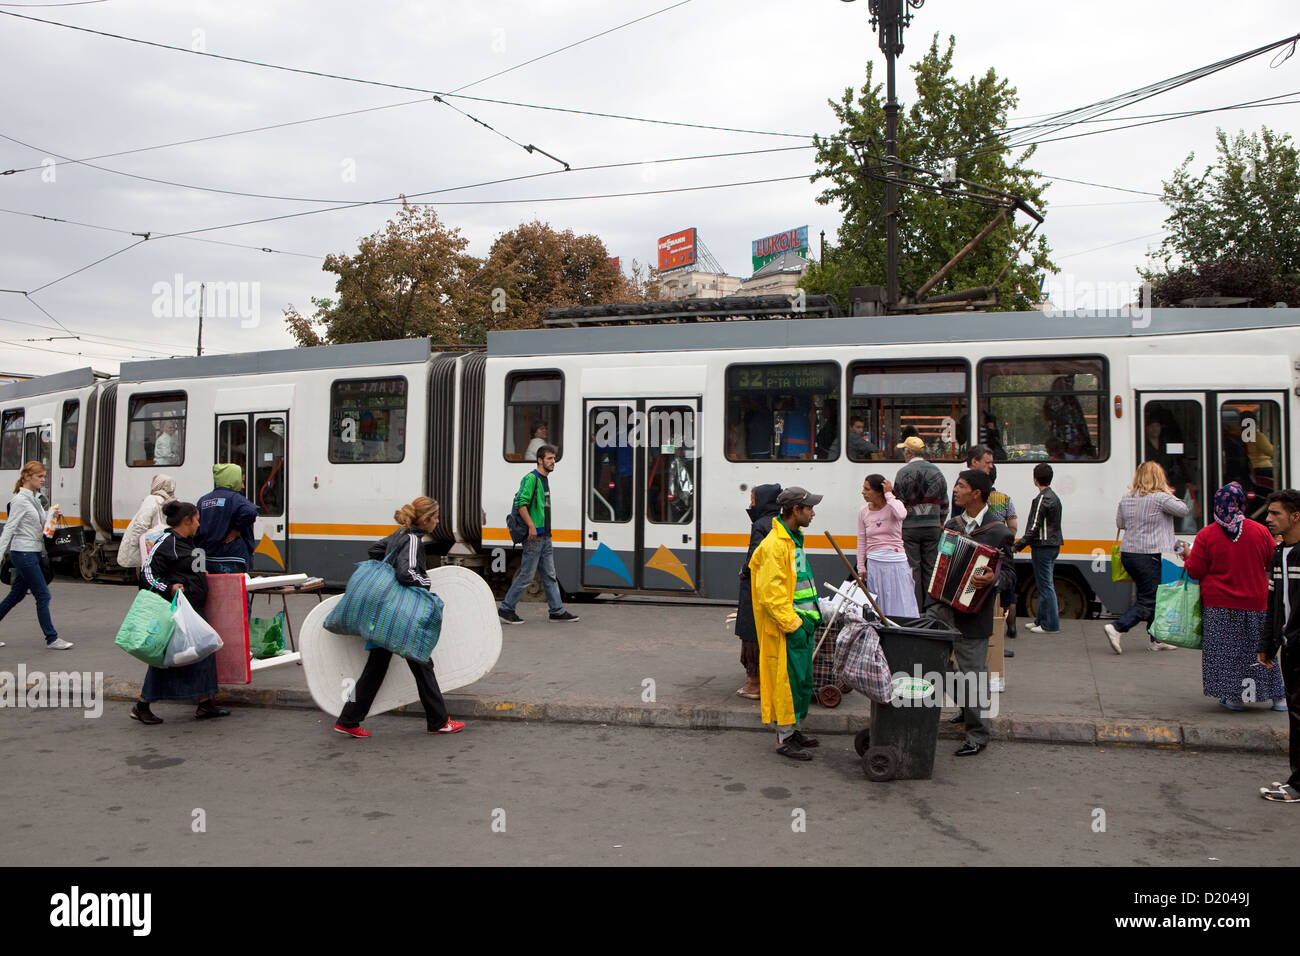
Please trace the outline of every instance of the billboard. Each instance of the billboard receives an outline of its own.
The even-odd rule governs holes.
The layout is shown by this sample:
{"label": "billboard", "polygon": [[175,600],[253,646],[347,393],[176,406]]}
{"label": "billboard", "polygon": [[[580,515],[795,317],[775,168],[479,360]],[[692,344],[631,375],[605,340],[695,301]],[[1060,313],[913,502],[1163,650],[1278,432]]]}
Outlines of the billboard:
{"label": "billboard", "polygon": [[754,272],[786,252],[793,251],[806,258],[808,254],[808,227],[807,225],[751,241],[751,253]]}
{"label": "billboard", "polygon": [[658,269],[660,272],[696,264],[696,229],[691,227],[658,239]]}

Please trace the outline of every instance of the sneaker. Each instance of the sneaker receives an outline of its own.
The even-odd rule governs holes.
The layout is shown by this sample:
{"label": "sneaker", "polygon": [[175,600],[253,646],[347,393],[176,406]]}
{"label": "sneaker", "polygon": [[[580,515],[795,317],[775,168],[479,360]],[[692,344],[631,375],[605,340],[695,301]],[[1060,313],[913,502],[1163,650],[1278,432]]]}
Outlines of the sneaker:
{"label": "sneaker", "polygon": [[580,617],[572,614],[566,610],[556,614],[549,614],[549,620],[553,622],[562,622],[566,623],[579,621]]}
{"label": "sneaker", "polygon": [[433,734],[454,734],[464,729],[466,725],[464,721],[449,720],[441,727],[435,730],[429,730],[428,733]]}
{"label": "sneaker", "polygon": [[520,624],[524,623],[523,619],[518,616],[514,611],[509,611],[499,608],[498,613],[499,619],[506,624]]}
{"label": "sneaker", "polygon": [[1106,624],[1104,630],[1108,641],[1115,654],[1122,654],[1121,642],[1121,634],[1112,624]]}
{"label": "sneaker", "polygon": [[371,732],[364,730],[359,726],[350,728],[344,727],[336,723],[333,728],[335,732],[358,739],[367,738],[371,736]]}
{"label": "sneaker", "polygon": [[1161,651],[1174,650],[1178,649],[1177,646],[1157,641],[1150,641],[1148,647],[1148,649],[1152,651]]}
{"label": "sneaker", "polygon": [[1281,712],[1288,712],[1288,706],[1285,700],[1281,699],[1275,699],[1270,710]]}
{"label": "sneaker", "polygon": [[1044,629],[1039,625],[1035,623],[1027,626],[1027,630],[1032,633],[1043,633]]}
{"label": "sneaker", "polygon": [[1241,712],[1246,709],[1243,704],[1225,699],[1219,699],[1218,702],[1221,707],[1233,712]]}
{"label": "sneaker", "polygon": [[46,648],[62,650],[72,648],[74,644],[65,640],[56,638],[55,640],[47,643]]}

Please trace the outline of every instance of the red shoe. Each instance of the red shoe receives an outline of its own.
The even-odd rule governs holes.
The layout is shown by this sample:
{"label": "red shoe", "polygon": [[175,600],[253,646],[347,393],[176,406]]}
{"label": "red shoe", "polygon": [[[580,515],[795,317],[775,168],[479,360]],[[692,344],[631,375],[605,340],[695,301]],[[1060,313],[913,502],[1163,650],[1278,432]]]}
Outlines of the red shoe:
{"label": "red shoe", "polygon": [[445,725],[435,730],[427,731],[431,734],[452,734],[463,730],[466,725],[465,722],[453,720],[449,719]]}
{"label": "red shoe", "polygon": [[371,732],[365,730],[360,727],[347,728],[335,723],[333,730],[339,733],[355,738],[367,738],[371,736]]}

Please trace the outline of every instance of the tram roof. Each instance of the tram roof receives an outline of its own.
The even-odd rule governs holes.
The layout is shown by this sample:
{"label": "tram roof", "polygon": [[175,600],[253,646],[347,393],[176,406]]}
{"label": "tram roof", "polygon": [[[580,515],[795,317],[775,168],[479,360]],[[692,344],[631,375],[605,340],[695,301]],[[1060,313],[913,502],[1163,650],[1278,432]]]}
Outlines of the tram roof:
{"label": "tram roof", "polygon": [[407,339],[255,352],[162,359],[121,364],[119,379],[125,382],[141,382],[179,378],[202,378],[237,375],[417,363],[427,362],[431,354],[431,341],[426,338]]}
{"label": "tram roof", "polygon": [[28,398],[86,386],[93,384],[98,377],[91,367],[86,367],[0,385],[0,402]]}
{"label": "tram roof", "polygon": [[488,333],[487,354],[496,357],[541,355],[695,351],[795,347],[935,344],[979,342],[1141,337],[1206,332],[1300,327],[1300,309],[1187,308],[1150,310],[1150,321],[1125,310],[1066,312],[1050,317],[1042,312],[966,312],[926,315],[718,321],[687,323],[655,323],[570,329],[559,328]]}

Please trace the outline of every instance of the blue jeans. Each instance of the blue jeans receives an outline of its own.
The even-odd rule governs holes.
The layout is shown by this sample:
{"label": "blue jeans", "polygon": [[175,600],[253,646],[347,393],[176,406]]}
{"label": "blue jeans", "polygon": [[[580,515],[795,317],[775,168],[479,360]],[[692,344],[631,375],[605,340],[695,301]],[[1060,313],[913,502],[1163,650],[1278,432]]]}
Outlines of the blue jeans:
{"label": "blue jeans", "polygon": [[1135,603],[1123,613],[1113,626],[1121,633],[1125,633],[1141,622],[1151,623],[1154,619],[1157,590],[1161,582],[1162,572],[1162,558],[1160,554],[1145,554],[1121,552],[1122,565],[1134,582],[1137,591]]}
{"label": "blue jeans", "polygon": [[501,605],[500,610],[513,612],[527,587],[531,582],[540,565],[542,581],[550,613],[554,615],[564,612],[563,601],[555,570],[551,536],[540,536],[524,542],[520,570]]}
{"label": "blue jeans", "polygon": [[1045,631],[1058,631],[1060,626],[1058,602],[1054,586],[1054,564],[1059,554],[1060,546],[1031,546],[1031,560],[1038,593],[1038,607],[1035,624]]}
{"label": "blue jeans", "polygon": [[0,621],[23,599],[30,589],[36,601],[37,617],[48,644],[59,638],[49,612],[51,596],[40,567],[40,553],[34,552],[10,551],[9,557],[12,567],[13,583],[9,594],[0,605]]}

